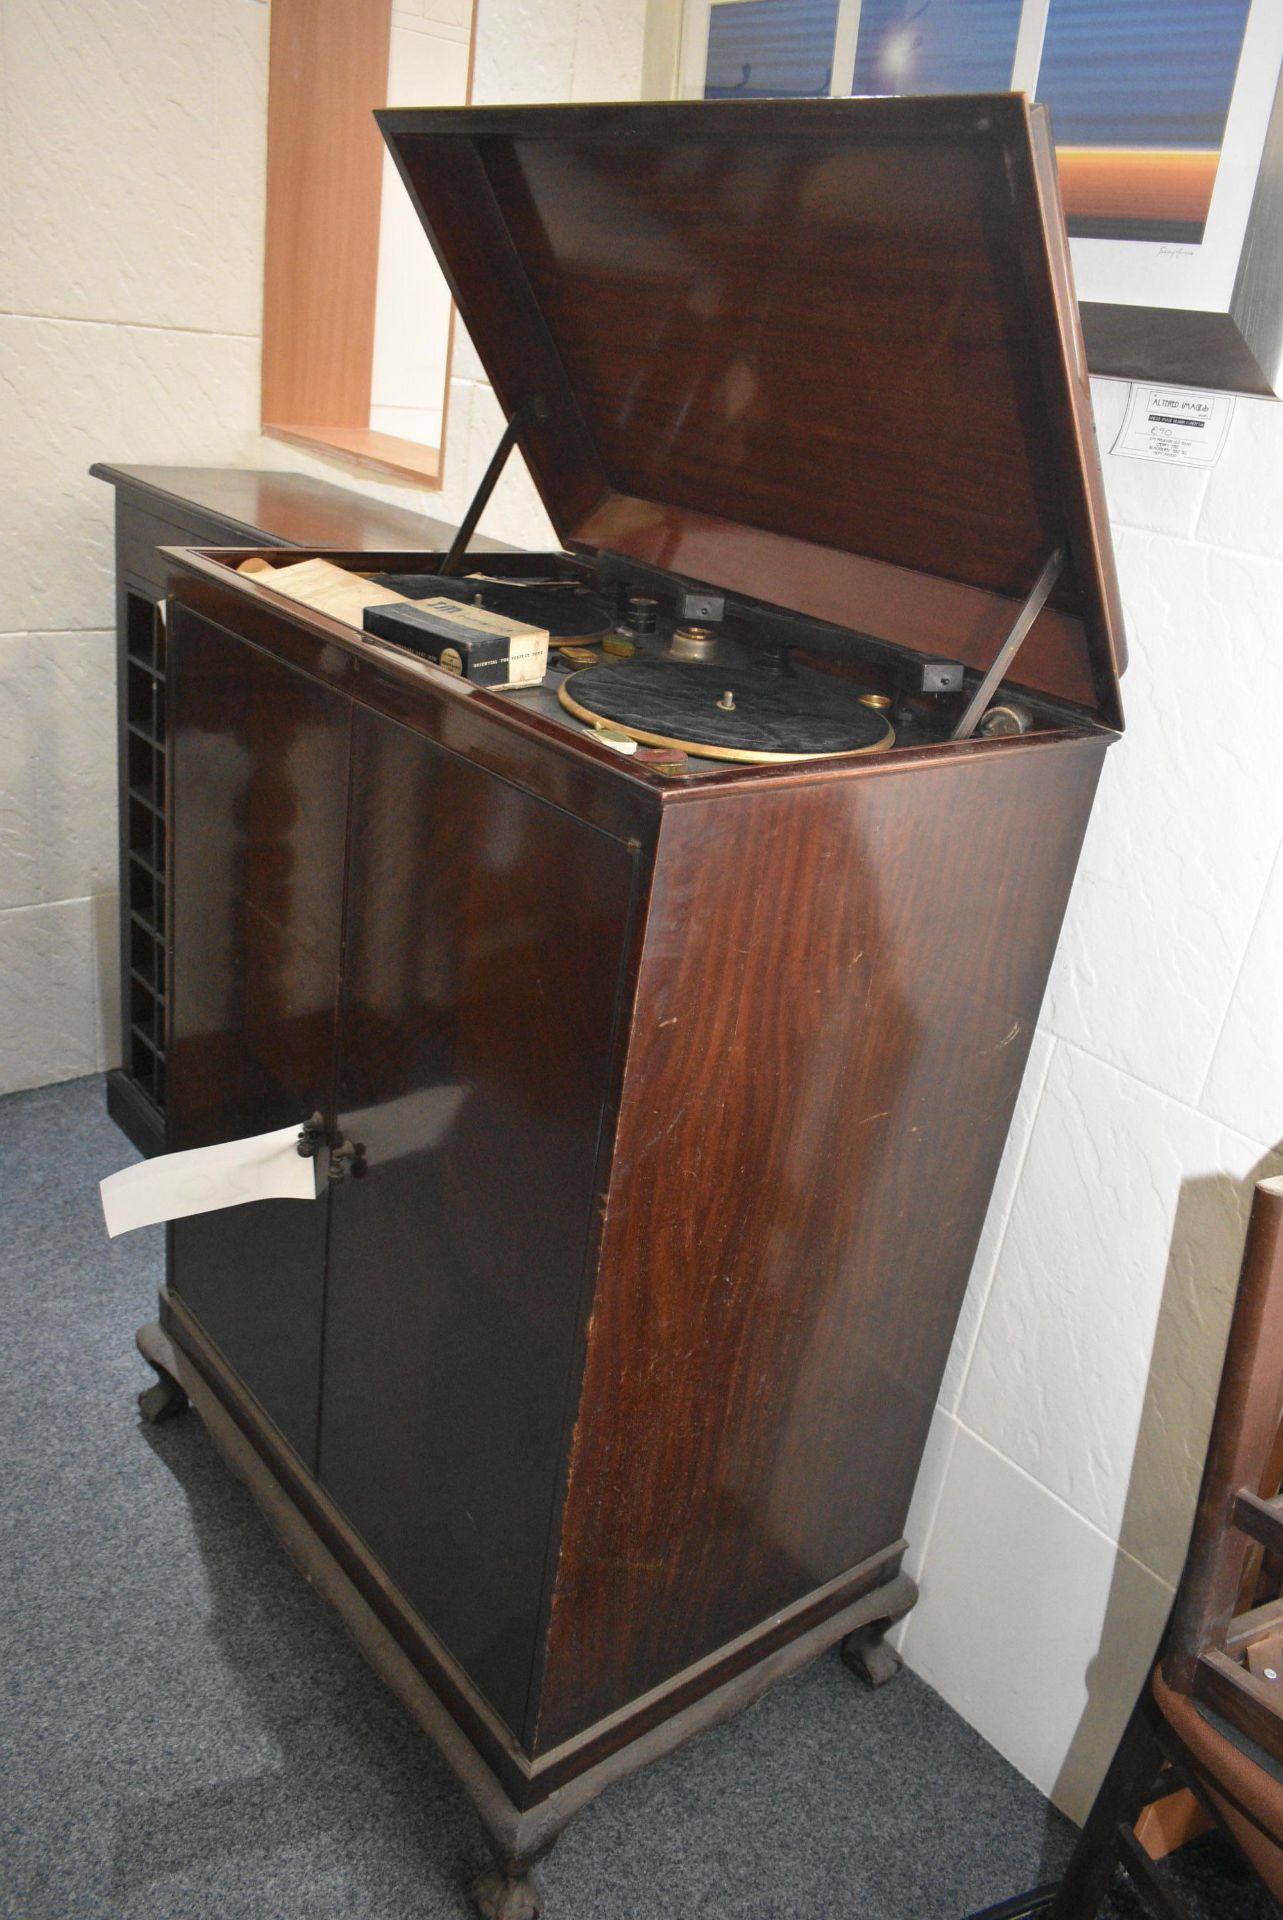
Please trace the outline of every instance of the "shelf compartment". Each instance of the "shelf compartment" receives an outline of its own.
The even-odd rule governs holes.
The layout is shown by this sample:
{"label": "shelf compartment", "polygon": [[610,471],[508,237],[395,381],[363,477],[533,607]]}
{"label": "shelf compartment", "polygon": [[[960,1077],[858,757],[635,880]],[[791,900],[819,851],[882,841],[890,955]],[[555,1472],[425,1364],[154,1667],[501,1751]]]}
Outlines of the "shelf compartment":
{"label": "shelf compartment", "polygon": [[125,592],[125,651],[128,656],[149,666],[163,666],[163,662],[159,657],[160,635],[155,603],[143,595],[132,592]]}

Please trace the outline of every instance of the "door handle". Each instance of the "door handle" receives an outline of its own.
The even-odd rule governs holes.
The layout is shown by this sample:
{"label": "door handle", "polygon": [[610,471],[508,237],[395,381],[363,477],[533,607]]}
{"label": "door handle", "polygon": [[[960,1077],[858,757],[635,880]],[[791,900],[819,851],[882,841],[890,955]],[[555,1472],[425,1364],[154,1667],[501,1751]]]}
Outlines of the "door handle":
{"label": "door handle", "polygon": [[344,1139],[331,1151],[328,1178],[332,1182],[338,1182],[349,1176],[356,1178],[363,1177],[367,1169],[365,1145]]}

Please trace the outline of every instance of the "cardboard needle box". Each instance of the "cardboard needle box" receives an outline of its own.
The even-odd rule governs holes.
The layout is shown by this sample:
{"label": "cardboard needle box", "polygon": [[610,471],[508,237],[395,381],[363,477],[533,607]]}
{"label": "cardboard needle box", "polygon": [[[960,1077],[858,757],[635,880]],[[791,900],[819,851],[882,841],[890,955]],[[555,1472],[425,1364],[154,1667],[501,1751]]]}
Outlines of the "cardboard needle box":
{"label": "cardboard needle box", "polygon": [[363,619],[364,630],[429,658],[445,669],[489,688],[538,685],[547,671],[549,632],[443,596],[408,602],[393,602],[365,607]]}

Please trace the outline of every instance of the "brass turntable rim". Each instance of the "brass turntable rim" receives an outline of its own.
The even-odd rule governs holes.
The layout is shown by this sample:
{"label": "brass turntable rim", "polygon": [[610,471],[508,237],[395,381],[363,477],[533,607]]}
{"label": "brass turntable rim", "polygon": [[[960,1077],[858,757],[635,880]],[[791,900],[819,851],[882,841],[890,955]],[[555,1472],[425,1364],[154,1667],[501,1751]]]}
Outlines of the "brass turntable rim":
{"label": "brass turntable rim", "polygon": [[895,739],[894,728],[884,720],[885,733],[881,739],[866,746],[815,752],[780,753],[758,750],[725,748],[646,731],[594,712],[578,703],[569,693],[567,684],[564,680],[558,688],[558,700],[570,713],[596,727],[612,726],[642,744],[691,753],[697,756],[738,764],[783,764],[801,761],[881,753],[891,749]]}

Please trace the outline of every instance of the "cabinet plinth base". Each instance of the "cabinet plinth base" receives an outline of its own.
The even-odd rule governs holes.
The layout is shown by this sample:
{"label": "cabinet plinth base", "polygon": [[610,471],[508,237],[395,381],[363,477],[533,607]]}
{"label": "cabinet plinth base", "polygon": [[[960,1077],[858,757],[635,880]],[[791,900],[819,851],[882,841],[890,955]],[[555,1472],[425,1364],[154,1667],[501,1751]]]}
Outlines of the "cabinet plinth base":
{"label": "cabinet plinth base", "polygon": [[[696,1690],[690,1669],[672,1682],[670,1703],[651,1695],[639,1703],[622,1739],[612,1745],[597,1727],[539,1759],[527,1756],[425,1625],[402,1599],[388,1612],[389,1585],[281,1436],[236,1379],[181,1300],[166,1288],[161,1297],[162,1324],[150,1323],[137,1337],[143,1357],[195,1408],[215,1444],[250,1491],[282,1543],[313,1586],[336,1609],[368,1661],[439,1749],[476,1807],[497,1865],[474,1882],[472,1899],[485,1920],[538,1920],[543,1898],[531,1872],[572,1817],[609,1785],[743,1709],[777,1681],[802,1668],[836,1642],[870,1627],[878,1635],[913,1606],[917,1588],[899,1569],[902,1540],[842,1580],[832,1612],[799,1612],[793,1637],[779,1642],[763,1634],[761,1655],[741,1662],[732,1646],[711,1658],[702,1692]],[[857,1596],[842,1603],[853,1578]]]}

